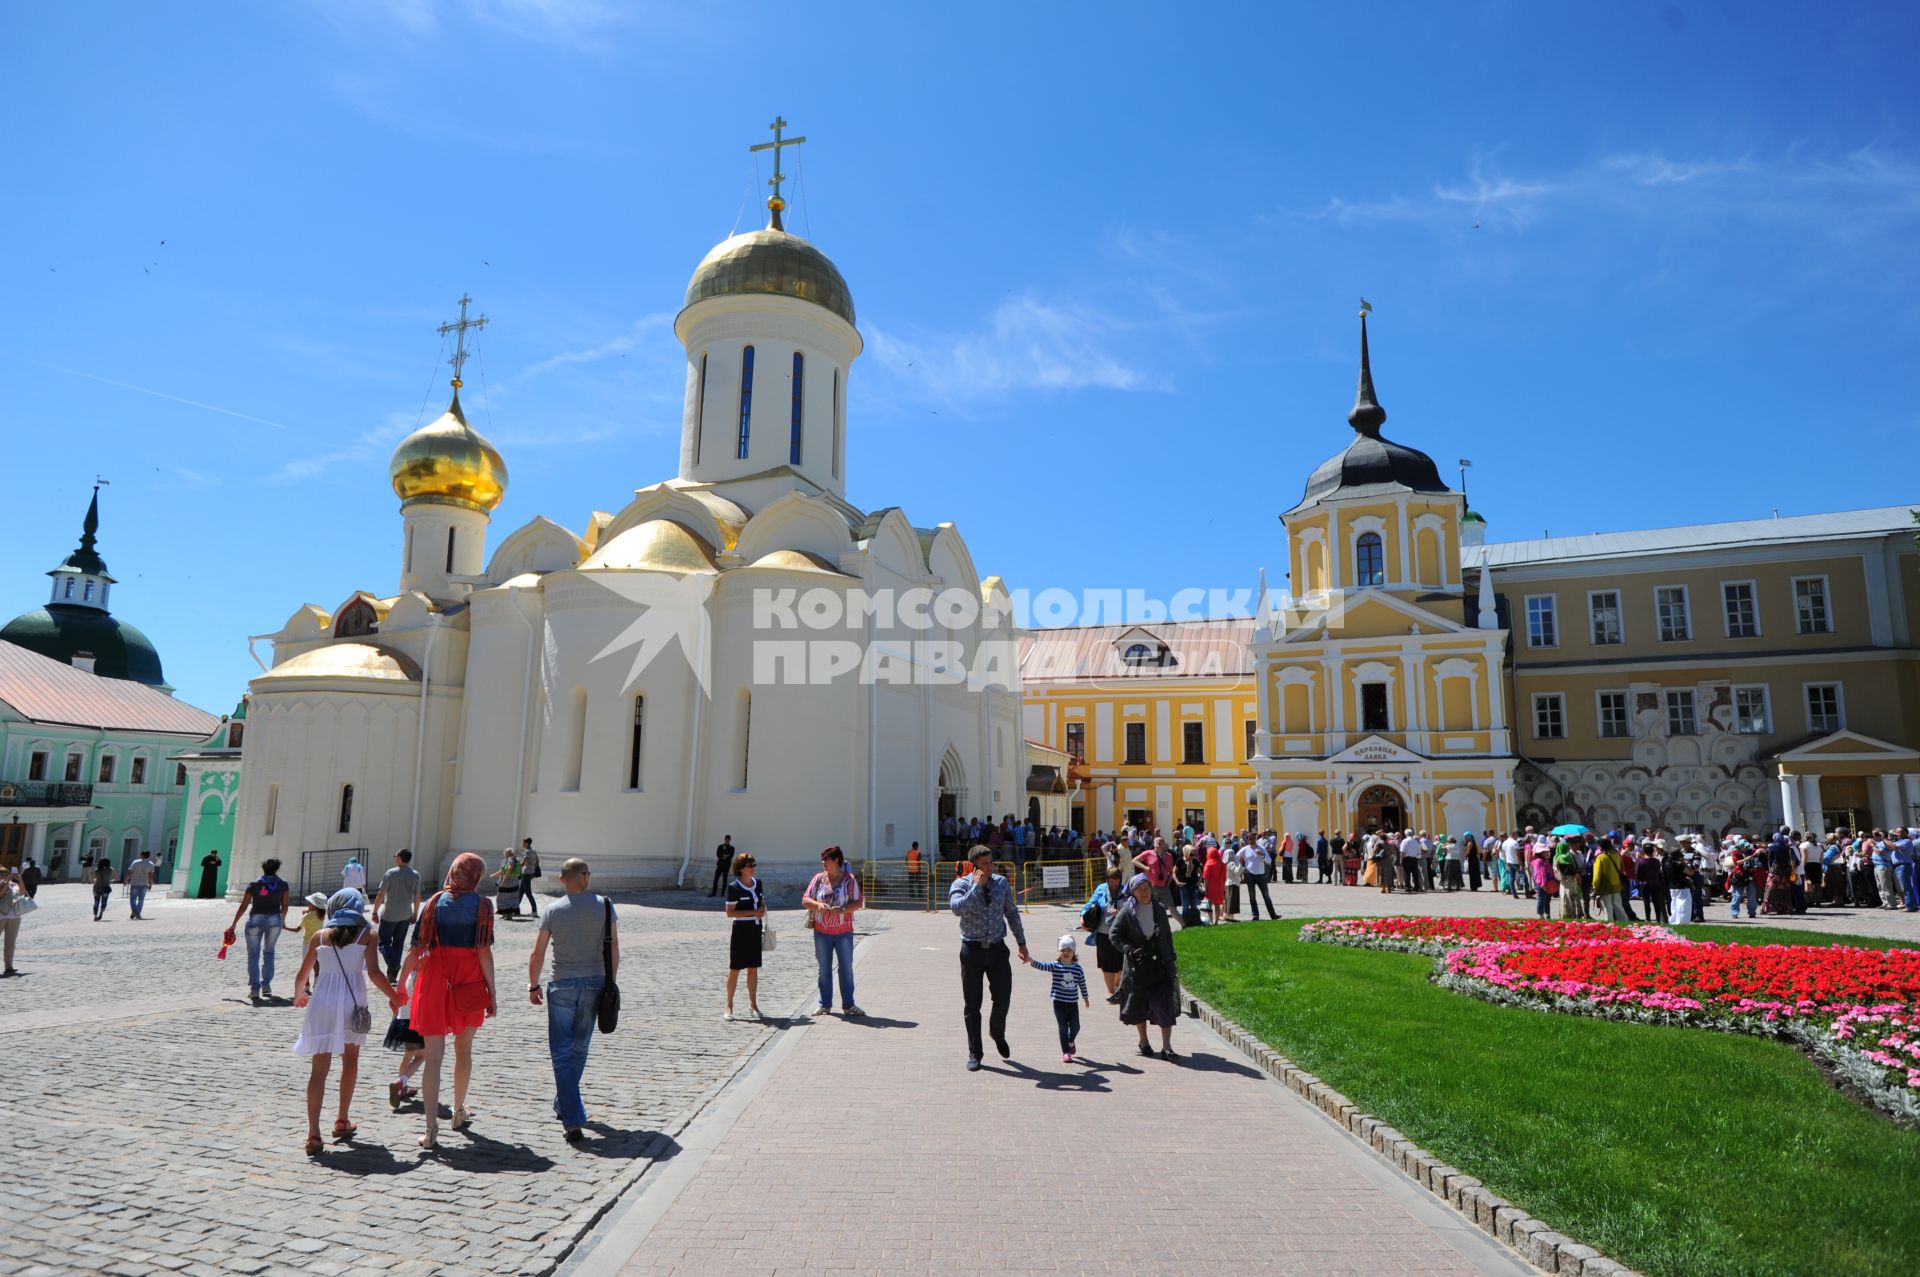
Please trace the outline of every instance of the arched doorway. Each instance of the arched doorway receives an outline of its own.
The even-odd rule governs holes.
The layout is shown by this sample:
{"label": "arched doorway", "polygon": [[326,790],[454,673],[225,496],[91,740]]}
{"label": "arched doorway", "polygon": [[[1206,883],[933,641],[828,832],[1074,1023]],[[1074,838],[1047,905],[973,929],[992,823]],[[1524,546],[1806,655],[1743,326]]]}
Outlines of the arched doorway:
{"label": "arched doorway", "polygon": [[950,817],[958,819],[972,814],[966,811],[966,790],[964,766],[956,750],[949,744],[940,765],[938,783],[938,817],[943,821]]}
{"label": "arched doorway", "polygon": [[1399,830],[1406,828],[1404,800],[1397,791],[1387,785],[1373,785],[1362,790],[1356,802],[1356,827],[1362,831]]}

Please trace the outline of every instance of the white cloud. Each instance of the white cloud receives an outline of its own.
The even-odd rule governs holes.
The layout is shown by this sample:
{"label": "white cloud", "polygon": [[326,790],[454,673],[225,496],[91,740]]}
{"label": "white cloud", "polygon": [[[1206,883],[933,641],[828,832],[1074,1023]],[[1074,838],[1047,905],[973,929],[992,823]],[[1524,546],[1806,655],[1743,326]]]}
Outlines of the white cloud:
{"label": "white cloud", "polygon": [[870,324],[866,346],[881,372],[935,400],[953,402],[1016,391],[1071,391],[1087,389],[1130,391],[1163,389],[1156,379],[1126,356],[1122,349],[1131,326],[1105,312],[1086,306],[1053,304],[1027,295],[1002,302],[980,332],[905,337]]}
{"label": "white cloud", "polygon": [[363,431],[349,442],[336,449],[288,460],[269,479],[277,483],[294,483],[319,476],[340,465],[364,463],[383,458],[403,438],[415,428],[415,415],[397,411],[389,413],[383,425]]}
{"label": "white cloud", "polygon": [[561,352],[536,362],[522,372],[521,377],[532,377],[557,368],[592,363],[645,348],[645,343],[672,325],[673,315],[663,312],[645,316],[636,321],[629,332],[599,344],[582,349]]}

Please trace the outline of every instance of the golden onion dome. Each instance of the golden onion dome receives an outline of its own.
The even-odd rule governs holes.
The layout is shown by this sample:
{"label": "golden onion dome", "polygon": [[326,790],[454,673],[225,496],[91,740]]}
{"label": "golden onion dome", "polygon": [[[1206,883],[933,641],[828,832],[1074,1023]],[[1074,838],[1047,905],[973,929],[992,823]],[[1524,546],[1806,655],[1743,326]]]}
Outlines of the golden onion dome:
{"label": "golden onion dome", "polygon": [[409,435],[395,450],[389,467],[393,489],[405,505],[416,502],[448,504],[489,513],[503,500],[509,475],[501,454],[465,420],[456,391],[447,411],[434,421]]}
{"label": "golden onion dome", "polygon": [[581,570],[645,570],[684,573],[715,570],[716,566],[713,549],[701,536],[672,519],[658,518],[630,527],[600,546],[581,566]]}
{"label": "golden onion dome", "polygon": [[781,295],[817,304],[853,325],[856,320],[850,290],[834,263],[806,240],[774,227],[733,236],[714,247],[696,268],[685,295],[686,307],[708,298],[742,295]]}

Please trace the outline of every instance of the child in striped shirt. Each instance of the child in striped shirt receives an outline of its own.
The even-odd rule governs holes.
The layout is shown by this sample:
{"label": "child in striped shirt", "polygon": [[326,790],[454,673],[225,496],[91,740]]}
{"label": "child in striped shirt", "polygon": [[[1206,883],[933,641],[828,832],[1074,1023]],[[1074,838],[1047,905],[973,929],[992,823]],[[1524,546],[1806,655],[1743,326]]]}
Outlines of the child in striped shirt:
{"label": "child in striped shirt", "polygon": [[1034,961],[1030,965],[1036,970],[1048,972],[1051,976],[1050,995],[1058,1026],[1063,1062],[1072,1064],[1076,1055],[1076,1041],[1080,1026],[1080,1005],[1090,1006],[1088,987],[1084,972],[1077,960],[1077,945],[1074,937],[1068,933],[1059,939],[1059,962]]}

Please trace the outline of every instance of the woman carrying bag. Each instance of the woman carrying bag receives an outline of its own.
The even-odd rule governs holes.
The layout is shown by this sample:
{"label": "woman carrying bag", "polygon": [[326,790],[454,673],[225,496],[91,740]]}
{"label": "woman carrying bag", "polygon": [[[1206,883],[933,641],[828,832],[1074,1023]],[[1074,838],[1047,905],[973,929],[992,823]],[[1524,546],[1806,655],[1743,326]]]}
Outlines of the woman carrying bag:
{"label": "woman carrying bag", "polygon": [[1171,921],[1165,909],[1153,899],[1151,884],[1145,874],[1137,874],[1128,885],[1130,898],[1123,904],[1113,926],[1113,939],[1126,957],[1120,989],[1120,1019],[1138,1029],[1140,1055],[1153,1056],[1146,1027],[1150,1022],[1161,1029],[1161,1058],[1170,1061],[1176,1058],[1171,1046],[1171,1033],[1179,1014],[1179,993],[1176,961],[1171,939]]}
{"label": "woman carrying bag", "polygon": [[450,866],[444,889],[427,902],[416,922],[410,949],[396,984],[404,989],[413,975],[410,1025],[427,1043],[421,1092],[426,1125],[419,1146],[428,1151],[436,1148],[441,1068],[448,1036],[453,1036],[455,1049],[453,1130],[464,1130],[473,1118],[465,1104],[472,1071],[472,1043],[479,1027],[498,1011],[493,956],[494,911],[491,903],[476,892],[485,871],[482,859],[474,853],[461,853]]}

